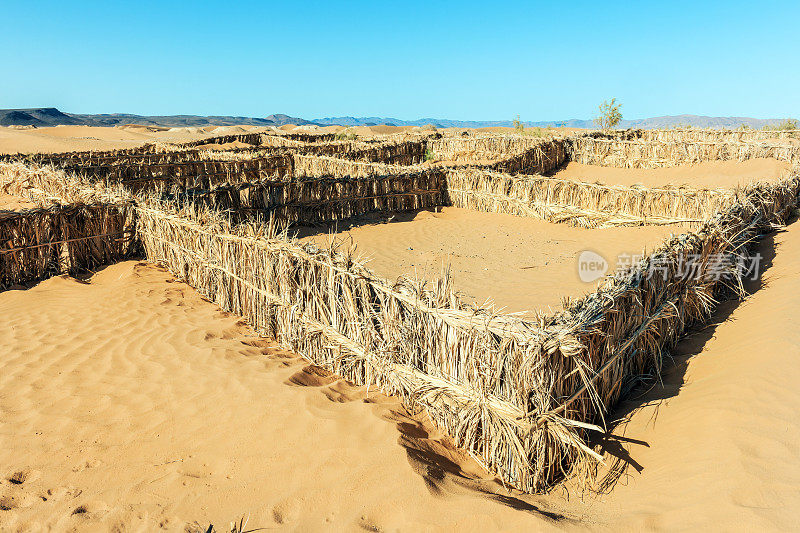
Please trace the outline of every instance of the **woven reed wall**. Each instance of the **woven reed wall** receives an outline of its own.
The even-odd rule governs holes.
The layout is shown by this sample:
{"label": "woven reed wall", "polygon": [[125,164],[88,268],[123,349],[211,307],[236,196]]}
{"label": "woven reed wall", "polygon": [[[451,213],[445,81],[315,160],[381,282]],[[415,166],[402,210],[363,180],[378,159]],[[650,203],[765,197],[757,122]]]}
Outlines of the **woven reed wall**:
{"label": "woven reed wall", "polygon": [[[580,446],[562,447],[553,438],[559,431],[541,431],[549,426],[574,432],[585,443],[589,433],[575,423],[603,424],[603,419],[620,398],[625,386],[635,378],[659,373],[665,353],[692,325],[706,321],[713,311],[720,294],[740,286],[740,278],[748,272],[738,272],[732,265],[720,271],[718,258],[727,255],[735,260],[747,254],[760,235],[786,220],[796,205],[800,179],[796,176],[781,183],[756,186],[740,195],[735,203],[703,224],[698,231],[671,238],[652,254],[625,272],[608,278],[599,290],[575,302],[549,323],[552,333],[534,359],[546,372],[539,372],[532,391],[529,419],[534,420],[535,449],[546,451],[532,457],[534,471],[548,470],[552,476],[561,470],[589,477],[596,458]],[[687,276],[687,263],[692,260]]]}
{"label": "woven reed wall", "polygon": [[119,183],[124,185],[133,192],[154,188],[167,189],[208,188],[225,183],[235,183],[268,179],[278,180],[291,176],[293,159],[288,153],[238,160],[216,160],[196,159],[186,161],[167,159],[171,162],[155,163],[145,162],[130,164],[93,165],[77,167],[66,167],[65,170],[94,181],[101,180],[106,184]]}
{"label": "woven reed wall", "polygon": [[[379,279],[345,253],[302,247],[285,239],[253,237],[258,228],[234,230],[224,221],[152,207],[140,209],[139,227],[149,259],[160,262],[228,310],[243,315],[262,333],[272,335],[311,361],[358,384],[373,384],[401,397],[410,409],[424,408],[438,426],[506,482],[527,491],[542,491],[570,472],[586,478],[598,455],[588,447],[587,428],[602,422],[602,415],[615,404],[625,382],[660,368],[663,352],[693,323],[709,317],[720,283],[711,279],[709,257],[717,253],[742,253],[759,233],[779,221],[794,204],[800,179],[776,186],[760,186],[737,198],[737,202],[696,231],[674,238],[626,274],[609,280],[598,292],[572,305],[562,314],[528,323],[517,318],[466,312],[450,290],[436,287],[426,294],[421,285],[403,279],[393,286]],[[699,278],[685,279],[679,275],[678,256],[690,252],[700,254]],[[648,262],[667,258],[666,278],[644,279]]]}
{"label": "woven reed wall", "polygon": [[300,246],[292,241],[253,236],[263,232],[261,227],[233,229],[223,220],[214,220],[207,213],[193,216],[156,206],[139,206],[138,229],[149,260],[159,262],[227,310],[242,315],[261,334],[272,336],[309,360],[357,384],[377,385],[387,393],[398,395],[412,411],[425,408],[435,423],[449,433],[457,445],[472,451],[487,467],[514,485],[530,486],[530,473],[523,443],[526,439],[523,426],[519,422],[531,385],[518,378],[520,365],[526,365],[530,329],[515,317],[498,317],[459,309],[457,299],[447,286],[434,284],[430,290],[420,284],[400,279],[394,286],[376,277],[346,253]]}
{"label": "woven reed wall", "polygon": [[588,135],[609,139],[657,141],[670,142],[742,142],[779,141],[789,139],[800,139],[800,130],[749,130],[735,129],[672,128],[674,129],[647,129],[627,130],[612,132],[593,132]]}
{"label": "woven reed wall", "polygon": [[742,161],[754,158],[770,158],[794,164],[800,162],[800,147],[789,144],[779,144],[764,142],[685,142],[605,139],[588,136],[576,136],[570,141],[569,160],[584,164],[630,168],[655,168],[722,160]]}
{"label": "woven reed wall", "polygon": [[520,216],[532,217],[584,227],[693,223],[704,220],[732,203],[735,195],[731,190],[699,190],[673,187],[651,188],[636,186],[613,186],[536,176],[517,175],[513,176],[476,168],[452,168],[444,170],[446,181],[446,202],[453,206],[487,212],[505,213]]}
{"label": "woven reed wall", "polygon": [[540,174],[550,172],[564,163],[567,157],[567,146],[562,139],[546,139],[512,135],[502,136],[492,135],[475,137],[444,137],[427,141],[427,147],[436,159],[459,162],[470,162],[502,172],[515,173]]}
{"label": "woven reed wall", "polygon": [[40,208],[16,212],[0,211],[0,289],[44,279],[53,275],[66,273],[73,274],[117,261],[133,255],[138,249],[133,239],[135,227],[132,207],[112,204],[68,204],[46,208]]}
{"label": "woven reed wall", "polygon": [[235,214],[238,221],[248,216],[260,215],[266,219],[271,217],[282,223],[293,224],[313,224],[330,222],[377,212],[393,212],[410,211],[435,207],[443,204],[444,179],[441,172],[418,172],[370,177],[366,180],[353,177],[302,179],[285,182],[272,181],[221,186],[208,191],[189,191],[187,196],[194,201]]}

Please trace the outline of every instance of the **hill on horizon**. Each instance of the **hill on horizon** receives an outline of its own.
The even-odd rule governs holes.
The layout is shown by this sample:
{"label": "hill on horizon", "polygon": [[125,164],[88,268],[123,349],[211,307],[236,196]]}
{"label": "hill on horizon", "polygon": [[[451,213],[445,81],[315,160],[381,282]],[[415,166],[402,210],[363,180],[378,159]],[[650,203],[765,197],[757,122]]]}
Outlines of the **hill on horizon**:
{"label": "hill on horizon", "polygon": [[[166,127],[251,125],[255,126],[312,125],[368,126],[379,125],[402,126],[422,126],[430,124],[440,128],[456,127],[461,128],[512,127],[512,120],[479,121],[424,118],[413,120],[405,120],[388,117],[327,117],[310,120],[281,114],[274,114],[264,117],[178,115],[152,116],[120,113],[108,114],[79,114],[65,113],[53,107],[49,108],[0,109],[0,126],[29,126],[44,127],[62,125],[113,126],[131,124]],[[785,118],[760,119],[748,117],[715,117],[688,114],[638,119],[622,120],[619,126],[624,129],[631,128],[651,129],[684,126],[707,128],[736,128],[744,125],[756,129],[784,122]],[[594,120],[578,119],[568,119],[560,121],[524,121],[525,127],[562,127],[596,129]]]}

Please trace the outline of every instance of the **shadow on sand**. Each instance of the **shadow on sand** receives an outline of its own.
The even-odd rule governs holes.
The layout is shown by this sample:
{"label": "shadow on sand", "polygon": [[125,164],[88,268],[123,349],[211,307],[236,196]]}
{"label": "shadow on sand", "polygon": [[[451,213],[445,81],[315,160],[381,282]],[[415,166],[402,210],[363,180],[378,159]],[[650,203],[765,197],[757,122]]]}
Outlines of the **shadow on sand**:
{"label": "shadow on sand", "polygon": [[[707,324],[692,328],[686,336],[678,342],[672,353],[666,358],[660,375],[642,380],[632,385],[625,399],[620,402],[608,418],[612,421],[606,434],[592,436],[591,444],[598,446],[601,454],[613,458],[605,474],[599,481],[597,490],[604,493],[609,492],[622,478],[627,476],[630,468],[640,473],[646,468],[635,459],[636,448],[640,446],[650,447],[646,441],[624,435],[627,424],[633,415],[645,408],[653,408],[652,422],[655,423],[660,408],[664,401],[677,396],[684,385],[686,372],[691,359],[701,353],[707,344],[714,336],[718,326],[731,320],[731,316],[743,300],[733,297],[719,303]],[[776,252],[775,236],[777,231],[765,236],[754,249],[754,253],[760,254],[759,274],[756,280],[749,279],[744,282],[744,287],[747,297],[766,286],[762,276],[772,265]]]}

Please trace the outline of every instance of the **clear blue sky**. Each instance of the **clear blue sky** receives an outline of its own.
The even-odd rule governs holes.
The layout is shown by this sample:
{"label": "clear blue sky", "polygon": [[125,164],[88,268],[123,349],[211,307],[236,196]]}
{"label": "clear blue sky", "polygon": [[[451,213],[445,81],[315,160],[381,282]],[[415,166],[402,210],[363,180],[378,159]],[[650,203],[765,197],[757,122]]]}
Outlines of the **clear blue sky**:
{"label": "clear blue sky", "polygon": [[800,116],[800,4],[796,2],[500,2],[313,2],[218,1],[210,2],[46,2],[5,0],[0,7],[3,20],[0,33],[0,108],[53,106],[76,113],[213,114],[256,116],[281,113],[308,118],[345,115],[388,116],[404,119],[427,117],[482,120],[495,119],[551,120],[592,117],[601,100],[617,96],[627,119],[683,113],[764,118]]}

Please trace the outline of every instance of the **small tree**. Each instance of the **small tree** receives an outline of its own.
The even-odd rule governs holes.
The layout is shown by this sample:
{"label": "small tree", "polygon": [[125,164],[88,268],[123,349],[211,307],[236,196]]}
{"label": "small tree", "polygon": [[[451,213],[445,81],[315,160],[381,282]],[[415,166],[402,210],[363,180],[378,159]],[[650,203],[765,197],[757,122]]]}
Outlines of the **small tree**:
{"label": "small tree", "polygon": [[518,133],[522,133],[524,130],[524,125],[521,121],[519,115],[517,115],[515,119],[512,122],[513,127]]}
{"label": "small tree", "polygon": [[622,118],[620,110],[622,104],[616,104],[616,98],[612,98],[611,101],[604,101],[602,105],[599,106],[600,116],[595,119],[595,121],[601,129],[606,130],[612,129],[619,124]]}

